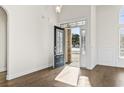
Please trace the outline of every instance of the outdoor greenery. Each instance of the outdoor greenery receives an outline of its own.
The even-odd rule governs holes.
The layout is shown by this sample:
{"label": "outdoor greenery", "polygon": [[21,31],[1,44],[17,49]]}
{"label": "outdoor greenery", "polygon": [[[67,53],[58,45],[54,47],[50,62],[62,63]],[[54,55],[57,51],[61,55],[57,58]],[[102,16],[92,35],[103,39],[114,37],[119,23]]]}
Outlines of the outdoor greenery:
{"label": "outdoor greenery", "polygon": [[80,41],[79,38],[79,34],[72,34],[72,47],[79,48]]}

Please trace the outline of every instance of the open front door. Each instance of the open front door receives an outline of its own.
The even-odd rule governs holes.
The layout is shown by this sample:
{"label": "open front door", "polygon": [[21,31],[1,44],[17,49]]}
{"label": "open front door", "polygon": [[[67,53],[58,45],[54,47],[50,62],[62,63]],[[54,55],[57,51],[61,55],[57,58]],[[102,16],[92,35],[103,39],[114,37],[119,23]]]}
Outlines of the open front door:
{"label": "open front door", "polygon": [[65,45],[64,38],[64,29],[56,26],[54,26],[54,67],[58,67],[63,66],[65,62],[64,61],[64,43]]}

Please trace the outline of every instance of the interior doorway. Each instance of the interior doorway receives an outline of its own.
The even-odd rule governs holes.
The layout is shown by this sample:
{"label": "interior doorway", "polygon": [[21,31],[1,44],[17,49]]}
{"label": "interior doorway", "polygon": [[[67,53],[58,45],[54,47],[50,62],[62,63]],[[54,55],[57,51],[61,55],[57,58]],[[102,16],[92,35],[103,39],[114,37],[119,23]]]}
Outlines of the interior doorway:
{"label": "interior doorway", "polygon": [[0,83],[5,81],[6,80],[7,70],[7,14],[5,10],[1,7],[0,8]]}

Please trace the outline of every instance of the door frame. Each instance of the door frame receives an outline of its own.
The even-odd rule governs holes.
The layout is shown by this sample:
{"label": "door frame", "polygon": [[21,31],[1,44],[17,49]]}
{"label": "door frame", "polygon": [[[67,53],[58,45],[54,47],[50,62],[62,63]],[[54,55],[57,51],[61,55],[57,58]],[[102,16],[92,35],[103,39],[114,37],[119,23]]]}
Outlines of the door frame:
{"label": "door frame", "polygon": [[[82,55],[82,49],[81,49],[82,48],[80,44],[80,68],[83,67],[87,68],[88,67],[88,64],[87,61],[89,61],[89,55],[91,54],[89,52],[90,49],[89,49],[90,44],[89,43],[90,43],[90,38],[89,38],[89,23],[91,23],[89,22],[89,18],[85,16],[85,17],[77,17],[77,18],[72,18],[67,20],[62,21],[61,23],[59,23],[61,27],[62,24],[72,23],[72,22],[80,21],[80,20],[85,20],[86,21],[86,25],[83,25],[83,26],[79,26],[80,29],[80,33],[81,33],[81,30],[83,29],[86,30],[85,36],[86,35],[85,45],[86,44],[85,57],[84,60],[85,61],[83,65],[83,60],[82,60],[82,57],[84,57],[84,55]],[[81,37],[81,34],[80,34]],[[81,40],[80,41],[81,41]],[[81,43],[80,43],[81,44]]]}

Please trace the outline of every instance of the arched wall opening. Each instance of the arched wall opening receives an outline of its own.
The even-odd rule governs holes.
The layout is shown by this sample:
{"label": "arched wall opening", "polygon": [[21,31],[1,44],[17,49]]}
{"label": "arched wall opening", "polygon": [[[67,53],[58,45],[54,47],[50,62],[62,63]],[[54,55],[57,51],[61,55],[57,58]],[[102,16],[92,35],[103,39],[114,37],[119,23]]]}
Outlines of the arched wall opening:
{"label": "arched wall opening", "polygon": [[6,80],[7,72],[7,14],[4,8],[0,6],[0,75],[1,79],[0,77],[0,82],[4,82],[2,81]]}

